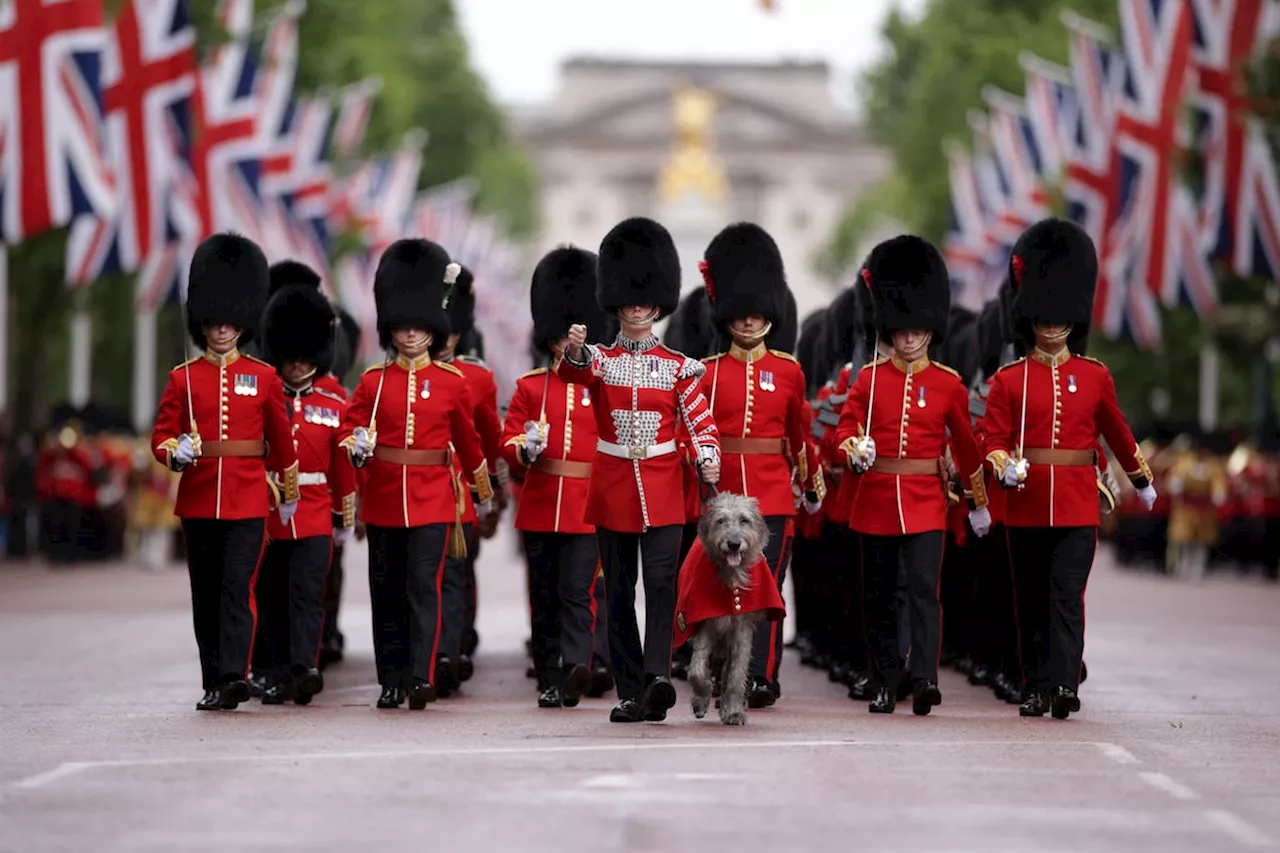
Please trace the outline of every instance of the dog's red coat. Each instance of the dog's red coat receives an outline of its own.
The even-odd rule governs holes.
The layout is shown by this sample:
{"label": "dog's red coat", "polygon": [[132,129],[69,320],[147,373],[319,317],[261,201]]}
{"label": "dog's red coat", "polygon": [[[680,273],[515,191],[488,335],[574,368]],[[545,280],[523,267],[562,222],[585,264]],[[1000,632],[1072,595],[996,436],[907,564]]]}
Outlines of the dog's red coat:
{"label": "dog's red coat", "polygon": [[725,587],[719,580],[716,567],[707,554],[700,540],[696,539],[680,569],[674,633],[674,641],[677,646],[689,640],[699,622],[714,618],[763,611],[769,620],[781,620],[785,618],[785,604],[766,561],[763,557],[750,568],[750,586],[736,590]]}

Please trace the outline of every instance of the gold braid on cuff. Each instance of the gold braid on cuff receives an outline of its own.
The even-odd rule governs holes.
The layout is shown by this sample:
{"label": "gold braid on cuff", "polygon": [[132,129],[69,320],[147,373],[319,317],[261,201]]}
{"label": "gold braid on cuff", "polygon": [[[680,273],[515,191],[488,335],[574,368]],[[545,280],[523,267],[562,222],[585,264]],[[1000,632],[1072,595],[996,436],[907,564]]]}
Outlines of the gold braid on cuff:
{"label": "gold braid on cuff", "polygon": [[1004,467],[1011,459],[1010,455],[1004,450],[995,450],[986,455],[986,460],[991,463],[995,473],[999,476]]}
{"label": "gold braid on cuff", "polygon": [[488,473],[487,462],[483,462],[472,475],[475,485],[476,499],[481,503],[486,502],[492,499],[494,493]]}
{"label": "gold braid on cuff", "polygon": [[971,499],[973,508],[980,508],[985,507],[988,503],[988,497],[985,485],[985,471],[981,466],[969,476],[970,490],[966,496]]}
{"label": "gold braid on cuff", "polygon": [[294,503],[298,501],[300,497],[298,478],[299,463],[296,461],[282,472],[282,480],[283,492],[282,499],[284,503]]}
{"label": "gold braid on cuff", "polygon": [[354,527],[356,516],[356,495],[354,492],[347,495],[343,496],[341,513],[342,517],[342,528],[350,528]]}
{"label": "gold braid on cuff", "polygon": [[1135,446],[1134,451],[1135,458],[1138,464],[1138,470],[1131,472],[1125,472],[1135,487],[1140,488],[1153,484],[1154,480],[1152,472],[1145,458],[1140,446]]}

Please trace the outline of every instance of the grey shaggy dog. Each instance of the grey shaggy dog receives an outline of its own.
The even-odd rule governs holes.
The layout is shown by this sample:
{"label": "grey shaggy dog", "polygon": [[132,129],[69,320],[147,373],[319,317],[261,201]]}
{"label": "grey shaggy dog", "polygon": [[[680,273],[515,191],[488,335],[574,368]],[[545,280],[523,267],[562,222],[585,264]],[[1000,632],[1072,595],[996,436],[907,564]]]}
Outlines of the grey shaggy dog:
{"label": "grey shaggy dog", "polygon": [[[727,725],[745,725],[747,720],[746,684],[755,628],[765,617],[764,611],[708,619],[698,624],[692,637],[692,657],[688,677],[693,693],[691,703],[695,717],[701,719],[706,715],[712,694],[711,660],[723,661],[719,679],[721,687],[719,710],[721,721]],[[751,579],[751,567],[760,560],[769,540],[769,535],[756,500],[722,491],[708,503],[697,524],[697,534],[711,562],[716,566],[719,580],[729,589],[747,587]]]}

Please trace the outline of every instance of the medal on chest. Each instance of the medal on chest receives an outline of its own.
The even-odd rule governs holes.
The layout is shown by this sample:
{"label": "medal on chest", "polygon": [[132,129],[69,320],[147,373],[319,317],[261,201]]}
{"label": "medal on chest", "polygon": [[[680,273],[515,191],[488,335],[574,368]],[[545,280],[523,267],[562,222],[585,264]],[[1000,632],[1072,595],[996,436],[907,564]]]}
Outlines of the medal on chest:
{"label": "medal on chest", "polygon": [[332,428],[336,428],[339,424],[338,411],[318,406],[306,406],[304,419],[308,423]]}
{"label": "medal on chest", "polygon": [[762,370],[760,373],[759,387],[766,392],[772,392],[776,390],[776,386],[774,380],[774,375],[772,371]]}
{"label": "medal on chest", "polygon": [[1073,394],[1076,393],[1078,389],[1076,381],[1076,377],[1073,375],[1068,375],[1068,392]]}
{"label": "medal on chest", "polygon": [[234,377],[234,393],[239,396],[258,396],[258,390],[257,375],[237,374]]}
{"label": "medal on chest", "polygon": [[657,357],[650,356],[648,359],[649,371],[650,378],[655,379],[659,378],[659,361]]}
{"label": "medal on chest", "polygon": [[430,389],[430,380],[422,380],[420,396],[423,400],[430,399],[431,394]]}
{"label": "medal on chest", "polygon": [[925,408],[927,404],[926,397],[926,390],[923,386],[918,388],[916,406],[919,408]]}
{"label": "medal on chest", "polygon": [[591,400],[590,393],[588,389],[584,387],[582,390],[581,405],[588,408],[591,404]]}

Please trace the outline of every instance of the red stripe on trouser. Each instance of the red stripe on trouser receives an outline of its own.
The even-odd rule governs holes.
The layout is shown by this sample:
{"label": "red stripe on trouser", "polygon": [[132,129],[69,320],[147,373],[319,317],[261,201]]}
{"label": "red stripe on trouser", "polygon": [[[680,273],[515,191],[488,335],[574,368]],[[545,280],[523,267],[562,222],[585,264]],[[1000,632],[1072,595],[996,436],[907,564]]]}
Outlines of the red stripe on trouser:
{"label": "red stripe on trouser", "polygon": [[324,607],[324,591],[327,587],[329,575],[332,569],[335,548],[331,534],[329,538],[330,544],[329,560],[326,568],[324,580],[321,586],[321,620],[319,636],[313,661],[313,666],[318,666],[320,653],[323,647],[324,634],[327,620],[327,614]]}
{"label": "red stripe on trouser", "polygon": [[592,617],[591,633],[593,656],[594,654],[594,645],[599,618],[598,605],[595,593],[597,584],[602,580],[602,568],[598,558],[594,570],[589,592],[590,600],[590,609]]}
{"label": "red stripe on trouser", "polygon": [[[783,629],[783,620],[776,620],[771,622],[770,629],[770,639],[768,657],[766,661],[766,678],[770,681],[776,681],[779,663],[778,645],[781,641],[781,633]],[[794,527],[789,519],[785,529],[782,546],[779,553],[778,564],[773,572],[776,583],[781,578],[782,570],[790,558],[792,542],[794,538]]]}
{"label": "red stripe on trouser", "polygon": [[445,538],[439,565],[438,564],[436,590],[437,595],[436,616],[436,621],[432,647],[429,658],[428,677],[434,685],[435,678],[435,668],[442,628],[443,618],[442,588],[450,534],[449,525],[445,525]]}
{"label": "red stripe on trouser", "polygon": [[253,655],[253,649],[256,642],[258,615],[256,600],[256,583],[268,540],[266,533],[266,527],[264,518],[263,534],[258,558],[253,572],[249,580],[248,606],[251,616],[251,625],[252,625],[244,676],[247,681],[251,670]]}

